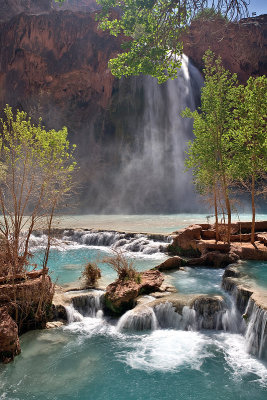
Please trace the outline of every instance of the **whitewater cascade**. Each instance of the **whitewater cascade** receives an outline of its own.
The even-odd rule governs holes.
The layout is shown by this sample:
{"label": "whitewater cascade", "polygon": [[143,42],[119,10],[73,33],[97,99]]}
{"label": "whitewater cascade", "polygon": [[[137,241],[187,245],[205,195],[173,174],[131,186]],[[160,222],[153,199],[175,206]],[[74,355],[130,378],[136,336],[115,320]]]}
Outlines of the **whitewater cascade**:
{"label": "whitewater cascade", "polygon": [[93,158],[97,159],[90,168],[94,168],[94,173],[86,190],[84,202],[89,213],[120,214],[142,214],[188,212],[198,209],[196,195],[194,191],[191,173],[184,173],[184,152],[187,148],[187,142],[193,138],[192,127],[192,120],[181,116],[182,111],[187,107],[193,110],[199,105],[200,91],[203,84],[203,77],[184,54],[182,61],[182,66],[178,73],[178,78],[159,85],[156,78],[144,76],[121,79],[118,83],[118,88],[112,100],[108,114],[111,121],[104,132],[98,131],[94,134],[97,138],[87,151],[87,159],[93,146],[94,150]]}
{"label": "whitewater cascade", "polygon": [[187,143],[192,137],[192,121],[181,117],[181,112],[187,107],[195,110],[203,79],[200,73],[189,61],[187,57],[183,56],[182,66],[177,79],[168,81],[165,85],[159,85],[156,79],[147,76],[136,81],[136,86],[131,90],[141,92],[140,84],[143,88],[144,98],[144,111],[142,117],[137,119],[134,131],[136,142],[131,150],[122,154],[122,160],[121,169],[115,179],[115,194],[118,210],[124,210],[129,204],[135,212],[146,211],[155,211],[162,212],[179,211],[192,209],[192,204],[194,198],[192,180],[189,173],[184,173],[184,152],[187,147]]}
{"label": "whitewater cascade", "polygon": [[[195,301],[192,307],[187,306],[183,306],[180,313],[171,302],[167,301],[151,306],[150,307],[151,295],[148,303],[137,305],[134,309],[128,311],[120,317],[117,323],[116,330],[122,332],[123,330],[136,331],[152,331],[160,329],[172,329],[190,331],[213,330],[244,334],[246,344],[246,348],[248,352],[260,358],[267,359],[267,312],[259,307],[250,298],[246,311],[248,322],[246,325],[235,305],[234,299],[225,299],[228,301],[217,301],[218,306],[214,308],[214,303],[207,302],[199,300]],[[83,292],[78,292],[72,298],[72,304],[66,307],[66,310],[69,324],[76,322],[82,322],[84,318],[88,317],[102,319],[104,314],[104,291],[91,290],[89,293]]]}
{"label": "whitewater cascade", "polygon": [[[67,250],[78,245],[96,247],[108,247],[114,249],[118,249],[123,252],[143,253],[145,255],[149,255],[166,252],[167,248],[173,238],[167,235],[159,234],[128,233],[113,231],[89,230],[75,230],[71,229],[69,230],[64,230],[61,237],[53,238],[51,246],[57,249]],[[31,251],[42,249],[47,245],[47,235],[40,231],[31,235],[29,244]]]}
{"label": "whitewater cascade", "polygon": [[84,317],[101,318],[103,314],[103,306],[104,292],[99,290],[92,290],[88,293],[82,291],[75,293],[72,299],[72,303],[68,306],[66,306],[67,317],[68,319],[68,323],[77,322],[82,321]]}
{"label": "whitewater cascade", "polygon": [[140,252],[144,254],[152,254],[160,252],[165,252],[168,245],[172,240],[171,236],[156,234],[155,235],[151,234],[128,233],[112,231],[76,231],[70,230],[64,232],[63,240],[70,240],[82,245],[106,247],[111,247],[115,249],[119,249],[126,252]]}
{"label": "whitewater cascade", "polygon": [[244,329],[241,316],[232,303],[228,305],[224,302],[217,302],[218,307],[214,308],[214,304],[208,303],[203,301],[196,301],[192,307],[187,306],[183,306],[181,312],[177,312],[173,304],[167,301],[151,307],[149,305],[139,306],[125,313],[120,319],[117,326],[119,330],[127,329],[128,330],[137,330],[172,329],[198,331],[207,329],[216,330],[222,330],[233,333],[242,332]]}
{"label": "whitewater cascade", "polygon": [[250,298],[246,309],[245,314],[248,318],[248,324],[245,336],[246,340],[247,350],[251,353],[257,356],[257,357],[267,359],[267,311],[261,308]]}

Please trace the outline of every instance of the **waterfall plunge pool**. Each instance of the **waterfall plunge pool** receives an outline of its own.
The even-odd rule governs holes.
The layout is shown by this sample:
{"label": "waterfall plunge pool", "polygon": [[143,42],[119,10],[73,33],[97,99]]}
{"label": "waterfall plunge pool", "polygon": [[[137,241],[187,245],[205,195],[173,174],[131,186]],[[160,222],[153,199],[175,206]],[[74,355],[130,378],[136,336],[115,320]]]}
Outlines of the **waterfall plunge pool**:
{"label": "waterfall plunge pool", "polygon": [[[245,338],[242,334],[219,331],[187,331],[172,329],[158,329],[140,332],[119,331],[117,320],[109,320],[98,316],[97,318],[84,317],[79,321],[53,330],[29,332],[21,337],[22,352],[11,365],[0,365],[0,400],[61,400],[66,399],[89,400],[155,400],[181,400],[248,399],[265,400],[267,391],[267,364],[248,353]],[[53,271],[53,278],[57,277],[60,284],[76,280],[80,276],[81,268],[87,261],[95,261],[110,253],[110,246],[92,246],[75,242],[71,245],[52,248],[50,266]],[[222,294],[220,283],[223,271],[203,268],[186,269],[168,274],[170,281],[182,293],[210,293]],[[145,252],[144,248],[148,245],[151,250],[151,243],[140,246],[143,239],[139,237],[139,251],[129,253],[129,258],[134,259],[139,270],[151,268],[164,260],[165,254],[157,250]],[[113,271],[101,264],[104,277],[108,282],[114,279]],[[37,263],[43,249],[39,242],[34,251],[34,259]]]}
{"label": "waterfall plunge pool", "polygon": [[262,400],[266,399],[267,381],[267,369],[265,364],[247,353],[244,339],[242,335],[220,332],[197,332],[166,329],[149,332],[126,334],[117,331],[115,326],[97,318],[84,318],[83,322],[75,322],[65,327],[48,331],[30,332],[21,337],[22,353],[12,364],[0,367],[0,398],[11,400],[64,400],[68,399],[89,400],[155,400],[171,400],[175,399],[206,400],[222,399],[233,400],[250,399]]}

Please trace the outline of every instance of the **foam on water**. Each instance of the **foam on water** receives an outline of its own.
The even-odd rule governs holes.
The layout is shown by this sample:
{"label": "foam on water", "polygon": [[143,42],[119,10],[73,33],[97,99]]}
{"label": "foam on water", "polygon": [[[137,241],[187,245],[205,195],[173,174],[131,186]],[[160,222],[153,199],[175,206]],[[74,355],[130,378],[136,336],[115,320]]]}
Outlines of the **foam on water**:
{"label": "foam on water", "polygon": [[144,370],[149,372],[156,371],[169,371],[181,368],[199,369],[203,362],[209,355],[209,353],[206,348],[208,343],[210,343],[210,338],[198,332],[188,332],[173,330],[157,330],[148,335],[144,335],[135,343],[135,347],[132,351],[126,352],[120,355],[120,359],[125,361],[131,368]]}
{"label": "foam on water", "polygon": [[263,362],[255,357],[254,357],[247,352],[247,346],[245,337],[239,334],[221,333],[214,336],[214,343],[218,348],[222,350],[225,359],[227,363],[230,368],[233,375],[234,379],[238,380],[245,376],[250,374],[254,374],[257,381],[262,385],[267,388],[267,372],[266,363]]}

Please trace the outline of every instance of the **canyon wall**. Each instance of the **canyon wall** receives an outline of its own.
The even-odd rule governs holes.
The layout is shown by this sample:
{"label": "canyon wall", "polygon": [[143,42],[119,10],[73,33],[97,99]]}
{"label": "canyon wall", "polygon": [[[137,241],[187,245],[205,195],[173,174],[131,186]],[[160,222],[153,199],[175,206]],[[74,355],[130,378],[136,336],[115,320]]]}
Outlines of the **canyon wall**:
{"label": "canyon wall", "polygon": [[259,76],[267,73],[267,15],[262,15],[258,17],[243,19],[238,23],[226,23],[224,19],[220,18],[213,20],[204,21],[200,19],[193,21],[190,27],[183,37],[184,45],[184,51],[194,62],[199,69],[203,69],[203,63],[202,58],[206,50],[209,48],[217,55],[221,56],[225,67],[231,71],[237,73],[240,82],[244,83],[250,76]]}
{"label": "canyon wall", "polygon": [[[173,142],[175,127],[172,122],[181,111],[172,112],[171,121],[168,120],[170,107],[173,101],[180,101],[179,85],[171,87],[172,82],[158,88],[156,82],[142,77],[118,80],[113,77],[108,69],[108,60],[120,50],[120,39],[98,30],[94,14],[90,11],[96,8],[95,0],[69,0],[62,6],[47,0],[0,0],[1,13],[0,26],[0,109],[7,103],[13,107],[25,110],[36,120],[42,115],[46,127],[59,129],[65,124],[69,129],[71,141],[78,144],[78,158],[81,166],[79,178],[83,194],[80,207],[87,211],[100,211],[94,207],[99,204],[100,209],[111,212],[114,208],[111,199],[111,191],[121,191],[124,183],[119,177],[127,176],[126,166],[130,159],[132,171],[138,166],[140,170],[134,184],[129,189],[127,184],[124,203],[136,203],[139,198],[140,208],[129,208],[124,211],[141,212],[157,212],[181,211],[180,206],[175,207],[177,200],[170,191],[177,174],[171,172],[169,159],[175,159]],[[266,16],[241,21],[241,24],[230,24],[195,21],[184,38],[185,52],[200,70],[202,66],[201,59],[205,49],[209,47],[222,56],[224,64],[230,69],[238,73],[240,81],[244,81],[251,75],[266,73],[266,33],[267,25]],[[144,149],[148,136],[155,137],[155,132],[160,122],[156,122],[151,112],[162,120],[163,136],[158,138],[157,150],[163,141],[169,156],[153,156],[154,167],[148,158],[144,165],[147,171],[143,170]],[[137,187],[144,174],[154,173],[155,177],[153,199],[145,200],[144,191],[149,185],[144,184],[138,193]],[[157,181],[160,171],[156,168],[157,164],[166,163],[162,181]],[[182,133],[180,146],[182,153],[187,139]],[[131,154],[138,150],[139,154],[135,161]],[[185,84],[186,78],[184,74],[181,78],[181,85]],[[181,201],[188,210],[190,202]],[[182,174],[183,162],[181,158],[181,165],[178,174]],[[156,95],[162,98],[161,102],[154,99]],[[149,122],[150,126],[143,129],[144,124]],[[195,84],[191,76],[190,86]],[[193,86],[189,91],[197,93]],[[144,110],[145,105],[153,108]],[[183,123],[178,124],[182,130]],[[183,192],[177,187],[175,191]]]}

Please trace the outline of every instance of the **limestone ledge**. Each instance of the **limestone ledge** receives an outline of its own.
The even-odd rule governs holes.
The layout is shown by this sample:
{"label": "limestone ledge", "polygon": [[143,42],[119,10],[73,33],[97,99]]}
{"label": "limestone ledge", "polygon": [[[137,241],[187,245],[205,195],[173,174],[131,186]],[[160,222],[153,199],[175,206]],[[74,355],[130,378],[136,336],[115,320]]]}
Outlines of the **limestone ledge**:
{"label": "limestone ledge", "polygon": [[254,303],[260,308],[267,311],[267,290],[261,288],[252,282],[247,275],[243,274],[240,270],[238,264],[237,265],[229,267],[225,270],[222,281],[222,287],[228,292],[234,296],[236,300],[236,305],[240,312],[244,313],[246,309],[249,299],[253,300]]}

